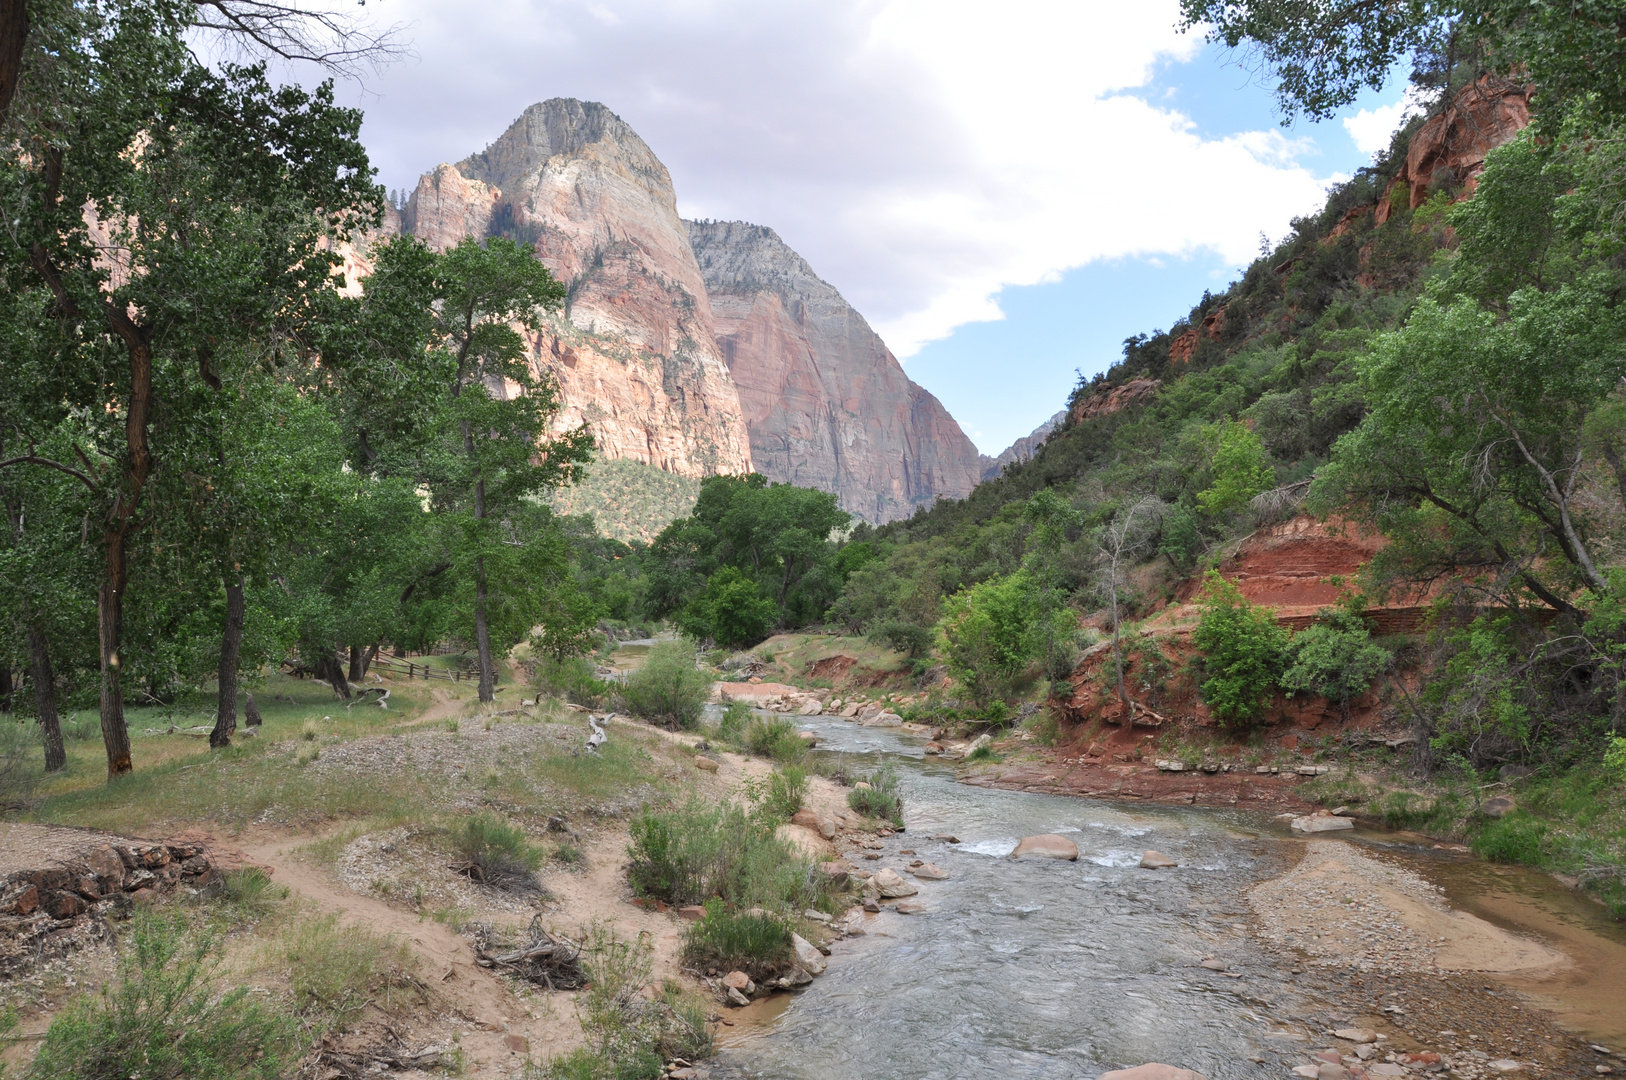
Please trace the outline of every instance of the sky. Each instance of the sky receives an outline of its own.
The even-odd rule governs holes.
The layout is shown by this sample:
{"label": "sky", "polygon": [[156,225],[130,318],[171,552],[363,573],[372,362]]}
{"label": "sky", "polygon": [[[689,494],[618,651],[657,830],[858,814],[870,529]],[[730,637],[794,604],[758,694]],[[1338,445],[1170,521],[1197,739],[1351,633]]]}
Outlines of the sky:
{"label": "sky", "polygon": [[917,381],[939,397],[983,453],[995,454],[1060,409],[1079,369],[1091,375],[1117,360],[1124,337],[1169,326],[1209,289],[1219,291],[1258,253],[1261,237],[1283,237],[1292,218],[1320,207],[1327,186],[1367,162],[1403,116],[1400,80],[1329,121],[1281,128],[1270,89],[1223,50],[1177,32],[1177,0],[1010,0],[998,5],[946,0],[606,0],[370,0],[364,18],[398,26],[412,55],[339,88],[340,96],[366,109],[363,139],[388,189],[410,189],[421,172],[485,148],[530,104],[559,95],[603,102],[636,130],[670,169],[683,215],[770,225],[871,322]]}

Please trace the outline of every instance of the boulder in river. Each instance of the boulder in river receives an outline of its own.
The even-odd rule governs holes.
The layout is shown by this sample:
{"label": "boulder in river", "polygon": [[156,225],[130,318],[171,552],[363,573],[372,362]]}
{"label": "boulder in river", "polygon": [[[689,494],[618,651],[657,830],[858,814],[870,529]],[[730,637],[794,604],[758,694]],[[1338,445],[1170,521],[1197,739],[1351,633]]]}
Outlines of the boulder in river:
{"label": "boulder in river", "polygon": [[1294,818],[1290,826],[1293,830],[1308,833],[1354,829],[1355,825],[1353,819],[1327,814],[1317,814]]}
{"label": "boulder in river", "polygon": [[924,863],[920,866],[911,868],[909,872],[919,879],[932,880],[945,880],[950,876],[946,871],[932,863]]}
{"label": "boulder in river", "polygon": [[1200,1073],[1159,1063],[1148,1063],[1130,1069],[1116,1070],[1103,1073],[1098,1080],[1207,1080]]}
{"label": "boulder in river", "polygon": [[1053,834],[1043,834],[1022,838],[1012,853],[1011,858],[1044,858],[1077,861],[1079,854],[1076,844],[1065,837]]}
{"label": "boulder in river", "polygon": [[877,890],[881,898],[892,899],[915,895],[918,893],[918,888],[906,880],[893,869],[885,868],[871,878],[869,884]]}
{"label": "boulder in river", "polygon": [[810,943],[799,935],[792,933],[791,940],[797,964],[811,975],[816,976],[822,974],[826,969],[827,963],[823,955]]}
{"label": "boulder in river", "polygon": [[1148,869],[1162,869],[1178,867],[1178,862],[1154,850],[1146,850],[1138,866]]}

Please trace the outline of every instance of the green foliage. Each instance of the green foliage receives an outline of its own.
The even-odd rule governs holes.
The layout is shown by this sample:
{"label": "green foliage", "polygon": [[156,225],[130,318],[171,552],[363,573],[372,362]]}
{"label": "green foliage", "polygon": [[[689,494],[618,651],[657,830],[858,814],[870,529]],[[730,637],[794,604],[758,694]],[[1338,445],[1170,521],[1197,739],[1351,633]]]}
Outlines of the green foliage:
{"label": "green foliage", "polygon": [[487,811],[465,818],[451,830],[452,846],[468,868],[469,876],[482,883],[501,888],[535,888],[534,873],[543,861],[543,852],[531,843],[524,830]]}
{"label": "green foliage", "polygon": [[586,656],[573,656],[562,659],[544,656],[535,664],[535,678],[538,691],[558,695],[571,703],[594,708],[599,707],[614,689],[612,684],[598,677],[595,663]]}
{"label": "green foliage", "polygon": [[1434,666],[1433,678],[1423,687],[1422,697],[1431,731],[1430,749],[1443,759],[1457,758],[1472,764],[1484,764],[1505,756],[1520,756],[1528,749],[1534,734],[1534,718],[1515,669],[1522,659],[1511,616],[1480,616],[1465,626],[1443,628],[1442,654]]}
{"label": "green foliage", "polygon": [[693,511],[701,481],[671,473],[657,467],[630,459],[596,459],[587,469],[583,481],[557,490],[550,497],[551,506],[561,515],[581,515],[589,518],[600,534],[624,544],[649,543],[674,520],[687,517]]}
{"label": "green foliage", "polygon": [[727,702],[723,709],[716,732],[717,740],[732,745],[742,745],[747,726],[753,718],[753,711],[746,702],[735,699]]}
{"label": "green foliage", "polygon": [[1182,504],[1175,507],[1165,518],[1158,552],[1168,557],[1177,569],[1184,571],[1193,567],[1204,548],[1204,541],[1201,533],[1199,515],[1190,507]]}
{"label": "green foliage", "polygon": [[24,1076],[41,1080],[105,1080],[135,1076],[149,1080],[235,1080],[239,1078],[280,1078],[292,1070],[301,1048],[299,1026],[294,1017],[277,1015],[241,987],[220,991],[219,939],[190,927],[179,916],[140,915],[131,926],[114,979],[102,992],[82,994],[54,1018]]}
{"label": "green foliage", "polygon": [[[900,828],[904,825],[902,800],[897,772],[892,766],[886,765],[856,779],[854,788],[848,792],[847,800],[849,807],[864,816],[888,821]],[[862,788],[855,786],[860,782],[869,786]]]}
{"label": "green foliage", "polygon": [[668,810],[644,809],[631,823],[629,880],[639,895],[659,898],[676,905],[701,903],[714,897],[736,907],[760,906],[778,911],[799,911],[817,902],[819,891],[808,863],[774,833],[777,822],[730,801],[717,802],[694,795],[688,802]]}
{"label": "green foliage", "polygon": [[776,824],[787,822],[804,804],[808,788],[807,773],[800,765],[788,763],[776,769],[763,780],[747,780],[744,785],[746,796],[768,820]]}
{"label": "green foliage", "polygon": [[881,643],[914,659],[929,655],[935,637],[930,629],[916,624],[893,620],[880,623],[870,630],[868,635],[870,640]]}
{"label": "green foliage", "polygon": [[678,1058],[694,1061],[708,1056],[712,1048],[704,1003],[687,996],[675,983],[665,982],[657,995],[650,992],[652,945],[644,940],[622,941],[610,927],[595,922],[589,929],[582,953],[582,964],[588,976],[588,988],[583,997],[583,1027],[589,1044],[551,1063],[540,1074],[550,1080],[659,1080],[666,1061]]}
{"label": "green foliage", "polygon": [[1245,728],[1257,723],[1276,688],[1287,636],[1268,611],[1247,603],[1235,585],[1211,570],[1205,577],[1201,599],[1202,615],[1192,640],[1202,654],[1203,680],[1199,688],[1204,702],[1224,726]]}
{"label": "green foliage", "polygon": [[678,613],[676,623],[683,633],[698,641],[713,641],[726,648],[742,648],[763,640],[769,633],[779,614],[779,606],[769,597],[763,595],[757,583],[733,566],[723,566],[710,575],[703,590]]}
{"label": "green foliage", "polygon": [[1284,650],[1284,668],[1278,682],[1290,698],[1296,693],[1315,693],[1337,703],[1346,711],[1350,700],[1366,692],[1394,658],[1389,651],[1371,642],[1369,629],[1359,615],[1347,610],[1339,609],[1328,612],[1309,627],[1293,636]]}
{"label": "green foliage", "polygon": [[1213,484],[1197,494],[1197,504],[1207,515],[1218,516],[1242,509],[1257,495],[1274,486],[1274,475],[1269,456],[1261,439],[1248,425],[1227,422],[1216,433],[1212,466]]}
{"label": "green foliage", "polygon": [[1038,654],[1040,645],[1036,633],[1036,616],[1032,578],[1023,570],[958,591],[944,602],[944,614],[938,628],[939,649],[949,670],[978,703],[985,703],[1009,687]]}
{"label": "green foliage", "polygon": [[289,966],[289,987],[302,1011],[320,1027],[342,1030],[351,1025],[369,1003],[386,1011],[400,1003],[418,998],[419,986],[412,977],[415,956],[404,941],[357,924],[342,924],[335,913],[301,923],[281,944],[277,958]]}
{"label": "green foliage", "polygon": [[741,970],[758,982],[779,974],[790,966],[793,956],[790,927],[777,915],[758,910],[740,912],[730,911],[719,901],[707,901],[705,917],[691,925],[684,934],[682,955],[686,964],[698,970],[714,969],[720,971]]}
{"label": "green foliage", "polygon": [[1612,736],[1603,757],[1603,763],[1607,770],[1614,775],[1618,782],[1626,783],[1626,739],[1619,736]]}
{"label": "green foliage", "polygon": [[799,737],[796,725],[790,720],[776,716],[753,715],[743,732],[743,743],[748,752],[782,762],[793,763],[802,761],[807,753],[807,742]]}
{"label": "green foliage", "polygon": [[675,730],[694,730],[699,726],[714,678],[696,668],[695,648],[691,642],[678,640],[660,642],[651,647],[644,664],[629,674],[620,688],[620,695],[630,713]]}

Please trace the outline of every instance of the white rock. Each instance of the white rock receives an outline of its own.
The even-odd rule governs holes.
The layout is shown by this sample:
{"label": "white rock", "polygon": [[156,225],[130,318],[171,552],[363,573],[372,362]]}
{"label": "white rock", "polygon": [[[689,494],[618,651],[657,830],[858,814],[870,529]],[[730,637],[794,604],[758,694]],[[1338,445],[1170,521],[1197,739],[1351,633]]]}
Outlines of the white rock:
{"label": "white rock", "polygon": [[816,700],[808,700],[797,709],[798,715],[808,716],[820,714],[823,710],[821,704]]}
{"label": "white rock", "polygon": [[895,899],[919,894],[918,888],[906,880],[893,869],[885,868],[874,875],[868,882],[883,899]]}
{"label": "white rock", "polygon": [[1327,815],[1314,815],[1295,818],[1291,823],[1291,829],[1307,833],[1317,833],[1329,831],[1349,830],[1354,828],[1355,824],[1352,819]]}
{"label": "white rock", "polygon": [[798,965],[814,976],[824,973],[827,967],[827,963],[823,955],[810,943],[797,934],[791,933],[792,943]]}
{"label": "white rock", "polygon": [[1498,1059],[1489,1062],[1487,1067],[1493,1072],[1501,1074],[1509,1074],[1523,1071],[1524,1067],[1522,1063],[1511,1059]]}

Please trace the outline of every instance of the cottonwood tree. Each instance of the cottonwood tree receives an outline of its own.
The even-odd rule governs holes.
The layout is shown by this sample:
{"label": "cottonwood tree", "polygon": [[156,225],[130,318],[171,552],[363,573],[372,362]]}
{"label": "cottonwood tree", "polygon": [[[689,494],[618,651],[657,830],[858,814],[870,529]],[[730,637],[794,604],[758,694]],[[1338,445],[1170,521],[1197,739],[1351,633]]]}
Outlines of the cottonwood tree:
{"label": "cottonwood tree", "polygon": [[516,327],[535,329],[543,311],[560,308],[567,292],[529,250],[505,238],[465,239],[435,260],[436,302],[427,346],[449,376],[436,437],[426,444],[422,465],[433,508],[442,523],[451,571],[459,587],[457,607],[473,632],[479,666],[478,699],[487,703],[495,699],[494,629],[505,650],[526,636],[540,612],[527,582],[547,536],[528,511],[547,490],[577,480],[594,446],[585,426],[557,435],[549,430],[560,406],[555,385],[530,366],[524,338]]}
{"label": "cottonwood tree", "polygon": [[[41,403],[24,441],[56,428],[71,410],[87,429],[68,460],[48,458],[30,447],[0,459],[0,467],[44,467],[78,479],[94,497],[103,558],[98,602],[101,667],[101,720],[110,778],[132,768],[121,681],[124,606],[130,539],[145,522],[147,487],[160,463],[152,451],[153,425],[186,423],[176,389],[195,379],[218,392],[229,364],[301,350],[302,332],[321,295],[332,291],[330,240],[376,219],[383,201],[358,138],[360,113],[335,106],[332,89],[272,88],[261,69],[206,70],[192,59],[182,39],[190,23],[174,3],[132,3],[71,9],[45,62],[25,67],[9,121],[12,138],[0,159],[0,189],[13,220],[0,242],[0,260],[26,268],[50,296],[50,312],[68,337],[51,369],[7,373],[3,388]],[[31,375],[45,385],[16,386]]]}
{"label": "cottonwood tree", "polygon": [[1134,500],[1119,509],[1097,535],[1096,544],[1099,561],[1099,581],[1109,600],[1112,619],[1112,637],[1116,681],[1119,699],[1127,713],[1133,708],[1126,689],[1121,633],[1121,593],[1127,582],[1127,572],[1134,560],[1149,548],[1152,532],[1167,506],[1154,496],[1148,495]]}

